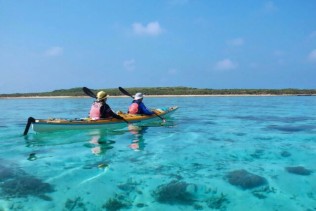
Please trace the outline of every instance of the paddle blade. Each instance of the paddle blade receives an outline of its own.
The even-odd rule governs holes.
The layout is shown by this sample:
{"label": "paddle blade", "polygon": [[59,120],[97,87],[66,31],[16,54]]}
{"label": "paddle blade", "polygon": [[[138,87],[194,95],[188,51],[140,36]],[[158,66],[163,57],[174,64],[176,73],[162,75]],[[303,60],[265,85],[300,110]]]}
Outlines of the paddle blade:
{"label": "paddle blade", "polygon": [[97,98],[97,97],[89,88],[85,87],[83,87],[83,92],[87,95],[93,98]]}
{"label": "paddle blade", "polygon": [[27,122],[26,127],[23,134],[24,136],[27,135],[28,132],[31,125],[31,124],[35,122],[35,119],[33,117],[29,117]]}
{"label": "paddle blade", "polygon": [[131,97],[132,98],[134,97],[127,91],[123,88],[121,87],[119,87],[119,90],[124,94]]}

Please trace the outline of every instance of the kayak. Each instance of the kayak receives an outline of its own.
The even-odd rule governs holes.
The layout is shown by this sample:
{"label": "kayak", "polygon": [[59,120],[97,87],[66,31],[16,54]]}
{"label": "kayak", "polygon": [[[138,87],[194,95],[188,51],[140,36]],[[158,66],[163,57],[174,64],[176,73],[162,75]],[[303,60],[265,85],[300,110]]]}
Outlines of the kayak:
{"label": "kayak", "polygon": [[112,118],[108,118],[104,119],[94,120],[90,118],[62,119],[58,118],[46,119],[35,119],[31,117],[28,119],[32,118],[31,124],[34,131],[37,132],[48,132],[66,130],[71,130],[94,129],[105,129],[110,130],[117,129],[121,127],[125,127],[128,123],[132,123],[136,125],[144,125],[142,124],[160,120],[160,118],[164,118],[169,117],[172,113],[178,109],[177,105],[172,107],[162,108],[152,110],[157,114],[150,115],[132,114],[118,112],[118,114],[126,120],[119,120],[121,119]]}

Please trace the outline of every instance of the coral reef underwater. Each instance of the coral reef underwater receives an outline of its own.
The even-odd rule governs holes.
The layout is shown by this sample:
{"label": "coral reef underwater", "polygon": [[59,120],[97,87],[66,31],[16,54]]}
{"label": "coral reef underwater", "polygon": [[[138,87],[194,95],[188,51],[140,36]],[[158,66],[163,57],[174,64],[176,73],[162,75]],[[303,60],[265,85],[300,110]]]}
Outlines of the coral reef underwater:
{"label": "coral reef underwater", "polygon": [[237,186],[243,189],[250,189],[265,185],[267,184],[267,180],[265,178],[258,175],[256,175],[247,171],[243,169],[239,170],[235,170],[230,172],[226,175],[226,179],[227,178],[229,183],[235,186]]}
{"label": "coral reef underwater", "polygon": [[158,202],[170,204],[190,204],[194,201],[194,197],[191,193],[187,191],[188,183],[181,181],[176,181],[174,180],[167,184],[165,184],[158,186],[156,190],[154,192],[154,197]]}
{"label": "coral reef underwater", "polygon": [[222,193],[218,193],[217,190],[212,190],[207,188],[203,190],[199,186],[195,184],[189,183],[179,180],[174,180],[166,184],[159,185],[153,193],[153,197],[155,198],[157,202],[166,204],[175,205],[193,206],[194,209],[199,210],[204,209],[205,204],[208,208],[217,209],[224,209],[229,202],[229,201],[226,195]]}
{"label": "coral reef underwater", "polygon": [[50,201],[52,199],[48,196],[44,194],[49,193],[54,191],[53,186],[48,183],[46,183],[39,179],[27,173],[15,165],[8,164],[6,165],[2,163],[6,161],[2,161],[0,165],[0,193],[3,198],[20,198],[24,197],[33,196],[38,197],[44,200]]}
{"label": "coral reef underwater", "polygon": [[309,176],[308,175],[312,174],[312,171],[302,166],[297,166],[293,167],[288,167],[284,168],[288,171],[287,172],[294,174],[301,175]]}
{"label": "coral reef underwater", "polygon": [[127,200],[125,196],[116,194],[115,195],[113,198],[109,198],[106,202],[102,207],[109,211],[116,211],[125,208],[129,208],[131,206],[131,202]]}

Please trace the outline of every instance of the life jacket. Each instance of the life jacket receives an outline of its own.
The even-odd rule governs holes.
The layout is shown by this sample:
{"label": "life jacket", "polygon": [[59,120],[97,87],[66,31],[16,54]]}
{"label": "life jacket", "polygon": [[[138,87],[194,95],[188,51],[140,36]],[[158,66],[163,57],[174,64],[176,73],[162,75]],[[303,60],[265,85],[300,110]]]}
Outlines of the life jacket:
{"label": "life jacket", "polygon": [[102,103],[101,102],[97,102],[97,101],[93,103],[91,107],[89,117],[94,120],[96,120],[100,119],[101,116],[100,109],[102,105]]}
{"label": "life jacket", "polygon": [[128,113],[133,114],[137,114],[139,111],[139,104],[137,102],[133,102],[129,107]]}

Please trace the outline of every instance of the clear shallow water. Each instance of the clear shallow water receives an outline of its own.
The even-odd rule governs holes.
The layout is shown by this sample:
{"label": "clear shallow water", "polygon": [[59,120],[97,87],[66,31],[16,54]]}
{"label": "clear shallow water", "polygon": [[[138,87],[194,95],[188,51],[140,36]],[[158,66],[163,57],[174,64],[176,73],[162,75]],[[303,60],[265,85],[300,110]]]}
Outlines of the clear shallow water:
{"label": "clear shallow water", "polygon": [[[121,207],[125,210],[254,210],[316,210],[316,97],[193,97],[191,98],[146,98],[145,103],[149,107],[181,106],[162,127],[159,123],[140,128],[126,128],[111,132],[87,130],[37,134],[31,131],[26,137],[22,136],[26,121],[29,116],[37,118],[62,117],[69,118],[86,117],[92,100],[87,98],[81,99],[0,99],[0,139],[1,143],[0,154],[0,210],[109,210]],[[131,99],[127,98],[109,99],[109,103],[114,110],[125,110]],[[289,172],[288,167],[298,167],[296,172]]]}

